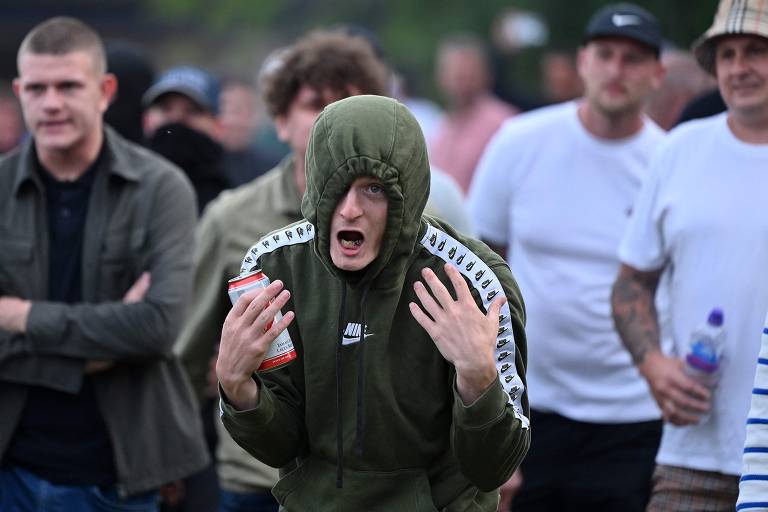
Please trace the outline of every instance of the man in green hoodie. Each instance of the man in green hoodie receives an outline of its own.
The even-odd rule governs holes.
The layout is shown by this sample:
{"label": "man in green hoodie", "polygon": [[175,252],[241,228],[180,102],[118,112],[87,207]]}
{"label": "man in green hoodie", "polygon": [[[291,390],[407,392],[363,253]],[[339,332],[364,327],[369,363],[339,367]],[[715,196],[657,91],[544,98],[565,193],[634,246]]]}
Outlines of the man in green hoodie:
{"label": "man in green hoodie", "polygon": [[[408,109],[394,100],[375,96],[358,96],[335,102],[323,111],[313,126],[306,158],[307,189],[301,205],[305,219],[268,234],[247,252],[241,273],[260,269],[274,281],[267,288],[248,292],[234,305],[224,324],[217,367],[224,424],[234,439],[253,456],[274,467],[296,466],[284,475],[272,491],[285,510],[430,511],[497,510],[498,490],[525,456],[530,440],[525,375],[526,348],[522,299],[506,263],[482,243],[459,234],[440,220],[422,215],[429,192],[429,169],[423,135]],[[300,357],[290,365],[269,373],[254,374],[271,342],[286,327]],[[277,312],[284,308],[285,316],[265,330]]]}
{"label": "man in green hoodie", "polygon": [[[210,396],[218,396],[214,383],[212,393],[207,390],[210,361],[214,356],[222,325],[231,305],[226,292],[226,280],[239,273],[243,253],[252,243],[273,230],[301,219],[300,204],[305,185],[305,154],[313,122],[326,104],[353,94],[384,94],[386,87],[387,68],[379,62],[367,42],[361,38],[327,31],[318,31],[306,35],[290,46],[273,54],[263,65],[260,80],[263,100],[276,124],[278,135],[291,149],[291,153],[275,168],[244,186],[223,193],[209,205],[199,224],[192,276],[193,289],[189,303],[189,313],[176,346],[199,398],[206,405]],[[277,480],[277,471],[254,459],[233,442],[218,420],[215,425],[219,440],[216,450],[217,471],[221,488],[221,512],[265,512],[278,509],[269,491]]]}

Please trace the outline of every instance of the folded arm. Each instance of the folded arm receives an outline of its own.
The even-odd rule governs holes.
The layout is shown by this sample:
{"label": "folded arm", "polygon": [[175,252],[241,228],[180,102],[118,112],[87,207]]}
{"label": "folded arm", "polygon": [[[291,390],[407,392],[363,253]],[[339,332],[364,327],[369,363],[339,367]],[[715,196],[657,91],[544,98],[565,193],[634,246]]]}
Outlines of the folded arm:
{"label": "folded arm", "polygon": [[[12,326],[6,323],[1,327],[8,332],[24,333],[25,348],[32,354],[62,356],[86,360],[110,361],[155,359],[170,356],[172,344],[180,323],[187,294],[191,258],[192,232],[196,217],[193,192],[187,182],[173,174],[153,185],[152,195],[143,199],[152,201],[143,250],[147,254],[145,271],[151,275],[151,284],[139,300],[124,300],[133,293],[129,289],[123,298],[111,302],[70,304],[46,301],[13,301],[16,305],[15,322]],[[166,197],[175,197],[171,203]]]}

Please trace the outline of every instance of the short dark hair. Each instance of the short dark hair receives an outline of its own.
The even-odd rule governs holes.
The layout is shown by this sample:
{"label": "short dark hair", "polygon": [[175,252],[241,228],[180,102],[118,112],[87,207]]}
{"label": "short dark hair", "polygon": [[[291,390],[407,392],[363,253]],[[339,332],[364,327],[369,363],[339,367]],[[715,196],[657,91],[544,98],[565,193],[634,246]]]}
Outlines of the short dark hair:
{"label": "short dark hair", "polygon": [[106,71],[106,53],[102,40],[95,30],[76,18],[62,16],[49,19],[34,27],[27,35],[21,43],[17,56],[17,64],[23,54],[52,55],[64,55],[76,51],[88,51],[94,56],[94,65],[97,72],[102,73]]}
{"label": "short dark hair", "polygon": [[361,94],[388,95],[389,71],[385,64],[377,58],[368,42],[361,37],[341,33],[337,31],[314,31],[291,46],[272,55],[265,64],[260,79],[264,102],[273,117],[286,114],[291,103],[302,86],[306,85],[319,91],[329,90],[346,98],[350,86],[358,89]]}

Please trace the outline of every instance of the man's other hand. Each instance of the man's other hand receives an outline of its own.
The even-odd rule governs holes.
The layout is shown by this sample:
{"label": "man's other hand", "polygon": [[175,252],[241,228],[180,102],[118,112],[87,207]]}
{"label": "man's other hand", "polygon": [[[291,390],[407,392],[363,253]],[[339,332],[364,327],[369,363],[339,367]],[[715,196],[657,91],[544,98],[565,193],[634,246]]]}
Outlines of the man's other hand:
{"label": "man's other hand", "polygon": [[238,410],[254,408],[258,403],[258,387],[252,376],[264,359],[270,346],[277,336],[289,326],[294,317],[294,312],[288,311],[279,322],[273,319],[290,298],[290,292],[283,289],[283,282],[276,280],[267,287],[252,290],[241,296],[230,311],[224,322],[216,367],[216,373],[223,390],[230,401]]}
{"label": "man's other hand", "polygon": [[150,287],[151,283],[151,273],[144,271],[123,297],[122,302],[126,304],[136,303],[142,301]]}
{"label": "man's other hand", "polygon": [[681,360],[666,356],[657,350],[647,353],[643,361],[638,368],[649,384],[653,396],[662,412],[664,420],[674,425],[683,426],[698,423],[701,414],[708,412],[710,407],[710,393],[708,389],[686,374],[684,370],[684,364]]}
{"label": "man's other hand", "polygon": [[452,264],[445,264],[445,271],[455,291],[457,299],[453,299],[448,290],[431,269],[426,268],[422,270],[422,276],[429,287],[431,295],[424,284],[418,280],[414,285],[415,292],[421,303],[421,308],[413,302],[409,304],[412,315],[427,332],[435,343],[442,356],[456,368],[458,392],[465,404],[473,403],[497,377],[494,357],[495,341],[499,325],[500,309],[507,299],[503,294],[492,303],[487,314],[483,314],[475,302],[467,284],[457,269]]}
{"label": "man's other hand", "polygon": [[15,297],[3,296],[0,299],[0,329],[12,333],[25,333],[29,314],[32,302]]}

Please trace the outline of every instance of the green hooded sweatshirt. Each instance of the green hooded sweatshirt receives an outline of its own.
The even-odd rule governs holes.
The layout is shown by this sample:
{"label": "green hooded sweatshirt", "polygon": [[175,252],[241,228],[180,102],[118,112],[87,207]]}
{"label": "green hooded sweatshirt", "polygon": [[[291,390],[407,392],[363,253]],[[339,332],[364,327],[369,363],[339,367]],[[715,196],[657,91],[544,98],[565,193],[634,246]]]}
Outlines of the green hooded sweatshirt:
{"label": "green hooded sweatshirt", "polygon": [[[417,123],[406,107],[392,99],[374,96],[355,96],[332,104],[321,113],[313,128],[307,154],[307,189],[302,205],[304,220],[269,234],[248,250],[242,272],[261,268],[272,280],[280,279],[293,294],[285,309],[297,312],[289,331],[299,357],[283,369],[254,376],[261,388],[259,404],[253,410],[235,411],[222,393],[222,415],[225,426],[240,445],[261,461],[276,467],[293,466],[272,490],[284,509],[291,511],[496,511],[499,486],[508,479],[524,457],[530,442],[525,375],[526,350],[523,303],[506,262],[480,242],[461,235],[437,219],[421,216],[429,193],[429,170],[424,139]],[[495,295],[504,292],[509,300],[502,309],[496,352],[499,377],[473,404],[463,405],[455,386],[455,368],[442,357],[431,338],[411,315],[408,302],[420,303],[412,287],[424,267],[432,268],[453,294],[444,267],[446,262],[457,266],[466,279],[479,307],[485,312]],[[364,270],[351,274],[334,267],[330,254],[330,226],[335,207],[356,178],[370,175],[382,181],[388,200],[387,223],[378,256]]]}

